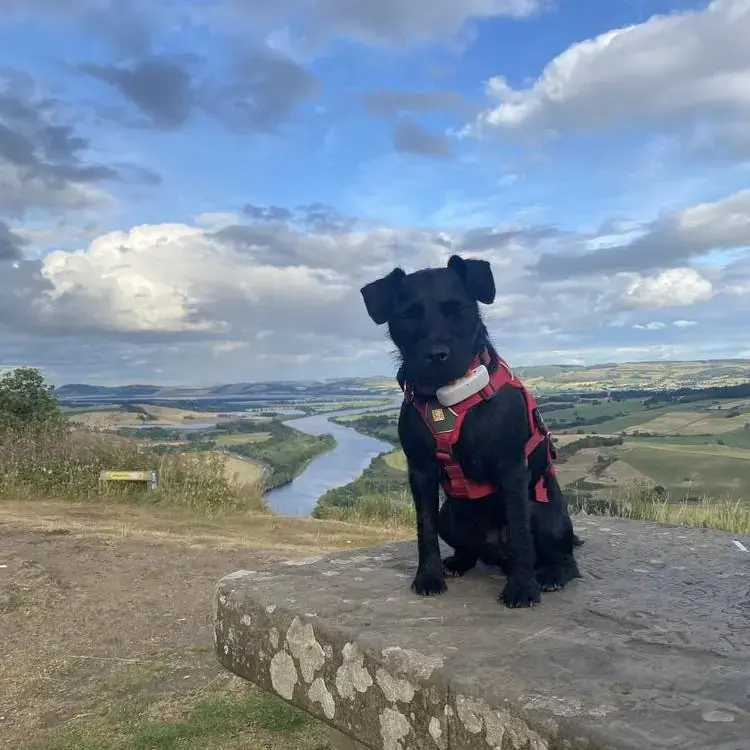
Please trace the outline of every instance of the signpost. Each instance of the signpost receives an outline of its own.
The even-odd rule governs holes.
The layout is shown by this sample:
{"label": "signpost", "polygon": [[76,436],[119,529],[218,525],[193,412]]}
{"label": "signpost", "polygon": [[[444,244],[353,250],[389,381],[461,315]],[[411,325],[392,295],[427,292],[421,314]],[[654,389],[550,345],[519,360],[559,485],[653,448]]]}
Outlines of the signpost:
{"label": "signpost", "polygon": [[158,485],[157,470],[149,470],[145,471],[101,471],[99,478],[100,483],[113,482],[142,482],[146,484],[146,489],[151,490],[156,490]]}

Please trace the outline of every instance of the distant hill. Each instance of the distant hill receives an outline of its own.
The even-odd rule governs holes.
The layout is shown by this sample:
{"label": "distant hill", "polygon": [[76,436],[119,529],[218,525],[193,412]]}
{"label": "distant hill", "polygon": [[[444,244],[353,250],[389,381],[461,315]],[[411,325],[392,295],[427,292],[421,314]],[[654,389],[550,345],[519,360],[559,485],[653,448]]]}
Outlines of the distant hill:
{"label": "distant hill", "polygon": [[149,385],[97,386],[85,384],[67,384],[56,388],[55,393],[60,400],[94,399],[98,400],[149,399],[175,399],[252,397],[287,398],[355,396],[363,396],[374,393],[395,394],[399,391],[395,379],[384,377],[369,377],[367,378],[349,378],[320,381],[291,381],[244,383],[235,383],[205,388],[169,387]]}
{"label": "distant hill", "polygon": [[620,363],[607,363],[588,366],[544,366],[515,368],[518,375],[537,392],[552,391],[583,392],[593,391],[638,389],[659,391],[683,388],[709,388],[736,385],[750,382],[750,359],[727,359],[721,360],[671,361]]}
{"label": "distant hill", "polygon": [[[682,388],[705,388],[735,385],[750,382],[750,359],[728,359],[675,362],[662,362],[606,363],[582,367],[573,365],[546,365],[514,368],[517,374],[536,392],[596,392],[610,390],[642,389],[655,391]],[[68,384],[55,389],[60,400],[97,399],[166,399],[267,397],[272,398],[336,397],[380,393],[387,395],[399,392],[394,377],[375,376],[363,378],[344,378],[319,381],[240,382],[206,388],[166,387],[151,385],[95,386],[84,384]]]}

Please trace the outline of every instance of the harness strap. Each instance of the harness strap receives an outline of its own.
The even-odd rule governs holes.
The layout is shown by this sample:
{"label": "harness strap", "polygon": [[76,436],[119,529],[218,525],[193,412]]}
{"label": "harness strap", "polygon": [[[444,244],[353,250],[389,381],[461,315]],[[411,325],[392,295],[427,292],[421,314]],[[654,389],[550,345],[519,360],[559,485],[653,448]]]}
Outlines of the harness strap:
{"label": "harness strap", "polygon": [[[540,415],[534,398],[503,359],[496,355],[498,369],[491,375],[489,384],[463,401],[449,408],[454,418],[453,427],[443,432],[438,432],[427,417],[428,403],[414,403],[418,389],[406,381],[399,371],[398,380],[406,401],[413,404],[434,436],[436,456],[443,466],[445,479],[444,489],[451,497],[459,499],[480,499],[498,490],[492,483],[478,483],[467,479],[454,453],[454,447],[460,436],[462,424],[468,411],[479,402],[490,400],[504,384],[509,384],[521,390],[525,400],[528,423],[531,435],[524,448],[524,460],[527,468],[531,454],[546,441],[546,467],[534,485],[534,499],[538,502],[549,502],[547,483],[550,477],[557,476],[552,462],[556,455],[550,434]],[[474,367],[481,363],[488,367],[492,361],[488,348],[484,348],[473,363]],[[424,396],[435,397],[433,392]]]}

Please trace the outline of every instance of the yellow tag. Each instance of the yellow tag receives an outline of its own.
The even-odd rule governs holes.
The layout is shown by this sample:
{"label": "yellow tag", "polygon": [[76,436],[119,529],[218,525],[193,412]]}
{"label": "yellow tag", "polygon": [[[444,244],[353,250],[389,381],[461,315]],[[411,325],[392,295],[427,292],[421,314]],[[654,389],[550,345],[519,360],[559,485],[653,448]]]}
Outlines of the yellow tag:
{"label": "yellow tag", "polygon": [[432,412],[432,419],[436,422],[440,422],[445,420],[445,416],[443,410],[438,408],[439,409],[432,409],[431,414]]}

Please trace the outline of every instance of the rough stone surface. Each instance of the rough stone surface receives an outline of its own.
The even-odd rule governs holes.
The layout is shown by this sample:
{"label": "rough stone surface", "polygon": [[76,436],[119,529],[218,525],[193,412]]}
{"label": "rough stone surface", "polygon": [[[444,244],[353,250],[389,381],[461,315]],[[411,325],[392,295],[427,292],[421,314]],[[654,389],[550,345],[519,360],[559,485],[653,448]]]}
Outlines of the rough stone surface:
{"label": "rough stone surface", "polygon": [[215,645],[224,667],[305,709],[363,747],[382,750],[750,750],[750,555],[732,542],[738,537],[712,531],[588,517],[575,523],[587,544],[577,552],[584,577],[562,592],[545,594],[541,605],[529,610],[509,610],[497,601],[504,581],[499,573],[480,566],[462,579],[451,579],[443,597],[420,598],[408,589],[416,566],[415,543],[402,543],[310,560],[304,565],[276,565],[264,570],[239,571],[222,578],[216,589]]}

